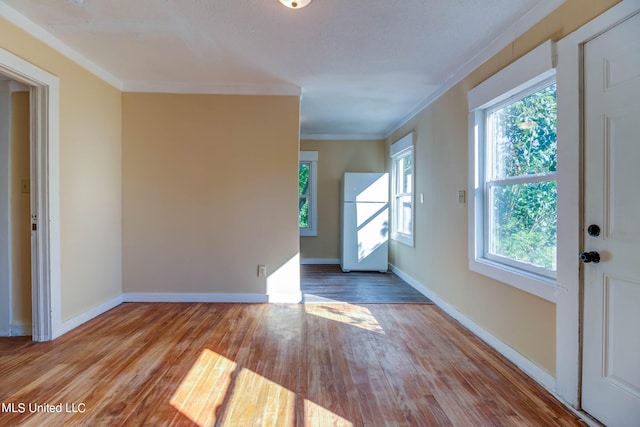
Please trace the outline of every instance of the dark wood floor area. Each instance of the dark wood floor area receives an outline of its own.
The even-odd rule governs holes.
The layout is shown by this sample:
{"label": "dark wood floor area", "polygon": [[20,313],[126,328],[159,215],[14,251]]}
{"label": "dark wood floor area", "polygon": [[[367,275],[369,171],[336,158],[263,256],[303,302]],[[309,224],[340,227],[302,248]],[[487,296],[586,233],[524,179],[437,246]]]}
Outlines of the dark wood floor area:
{"label": "dark wood floor area", "polygon": [[391,272],[384,273],[376,272],[364,272],[352,271],[348,273],[343,273],[338,265],[301,265],[301,288],[303,295],[303,302],[336,302],[359,303],[432,303],[429,299]]}
{"label": "dark wood floor area", "polygon": [[[0,339],[0,425],[56,426],[61,425],[111,426],[119,425],[252,426],[571,426],[583,424],[546,391],[433,305],[407,304],[311,304],[303,305],[126,303],[50,343],[34,343],[25,338]],[[61,412],[36,411],[36,404],[60,408]]]}

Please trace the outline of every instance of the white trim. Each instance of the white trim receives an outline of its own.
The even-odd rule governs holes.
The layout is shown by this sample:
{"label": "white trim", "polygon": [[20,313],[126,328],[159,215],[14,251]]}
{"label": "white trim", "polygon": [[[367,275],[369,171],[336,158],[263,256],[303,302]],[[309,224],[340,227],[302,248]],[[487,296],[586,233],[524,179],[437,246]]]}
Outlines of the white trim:
{"label": "white trim", "polygon": [[[391,169],[390,194],[390,205],[391,211],[390,218],[391,222],[390,233],[390,238],[394,240],[410,247],[415,247],[415,192],[416,173],[415,168],[416,164],[415,157],[415,131],[411,131],[390,146]],[[396,211],[397,167],[398,160],[410,154],[412,159],[411,174],[411,233],[409,234],[396,231],[396,220],[395,215]],[[402,193],[406,197],[408,193]]]}
{"label": "white trim", "polygon": [[0,1],[0,17],[4,18],[32,36],[41,41],[53,49],[95,75],[109,84],[122,91],[123,89],[123,82],[112,74],[88,59],[84,56],[73,49],[56,37],[11,7]]}
{"label": "white trim", "polygon": [[143,92],[162,93],[185,94],[218,94],[241,95],[263,95],[286,96],[301,96],[303,90],[299,86],[283,84],[281,85],[262,85],[258,84],[250,85],[224,85],[208,83],[166,82],[125,82],[122,86],[122,90],[126,92]]}
{"label": "white trim", "polygon": [[390,146],[390,156],[393,157],[404,151],[408,149],[413,148],[414,144],[414,133],[413,131],[398,140]]}
{"label": "white trim", "polygon": [[12,323],[10,329],[10,336],[14,337],[19,336],[31,336],[32,334],[32,324],[28,323],[29,324],[22,324]]}
{"label": "white trim", "polygon": [[[555,44],[552,40],[548,40],[506,67],[502,69],[468,92],[469,111],[486,108],[499,103],[554,76],[556,63]],[[505,92],[505,88],[510,89]]]}
{"label": "white trim", "polygon": [[122,294],[93,308],[62,323],[59,330],[60,334],[59,335],[66,333],[114,308],[123,303]]}
{"label": "white trim", "polygon": [[[468,257],[470,270],[507,284],[551,302],[556,302],[560,292],[556,287],[556,273],[515,261],[508,260],[499,263],[500,257],[488,254],[485,246],[487,242],[486,217],[487,208],[486,204],[487,194],[485,189],[488,183],[495,182],[487,179],[485,172],[488,167],[486,122],[488,111],[513,98],[520,98],[554,82],[556,58],[554,41],[547,41],[490,77],[468,92],[469,115],[468,168],[468,190],[469,194],[468,215]],[[540,180],[548,180],[549,173],[544,178],[528,176],[509,180],[515,182],[525,178],[529,182]]]}
{"label": "white trim", "polygon": [[11,117],[12,110],[11,103],[11,96],[8,85],[2,85],[4,90],[0,92],[0,130],[2,134],[0,138],[0,275],[0,336],[11,336],[12,308],[12,300],[11,223]]}
{"label": "white trim", "polygon": [[251,293],[124,293],[122,296],[122,302],[192,302],[225,303],[265,303],[269,302],[269,296],[265,294]]}
{"label": "white trim", "polygon": [[341,261],[337,258],[301,258],[300,263],[304,265],[339,265]]}
{"label": "white trim", "polygon": [[552,393],[555,393],[555,378],[550,374],[520,353],[484,329],[479,325],[452,306],[441,299],[432,291],[424,285],[418,281],[391,264],[389,264],[391,271],[428,298],[436,305],[459,322],[466,328],[473,333],[484,342],[501,354],[513,363],[521,370]]}
{"label": "white trim", "polygon": [[359,133],[349,134],[323,134],[301,133],[300,138],[302,140],[328,140],[326,141],[334,140],[338,141],[345,140],[384,140],[387,135],[383,133],[373,134],[363,134]]}
{"label": "white trim", "polygon": [[470,270],[475,272],[492,278],[503,283],[507,284],[551,302],[556,302],[561,292],[557,287],[555,280],[540,276],[512,267],[485,259],[477,259],[469,264]]}
{"label": "white trim", "polygon": [[407,123],[423,110],[436,101],[450,89],[465,78],[480,66],[486,62],[519,37],[564,3],[565,0],[544,0],[539,2],[528,12],[510,26],[494,40],[483,49],[461,66],[435,91],[429,95],[414,108],[387,133],[385,138],[389,138],[395,132]]}
{"label": "white trim", "polygon": [[300,151],[299,154],[299,161],[302,162],[317,162],[318,160],[318,152],[316,151]]}
{"label": "white trim", "polygon": [[580,250],[580,228],[582,223],[581,176],[581,106],[580,101],[581,45],[640,10],[640,0],[624,0],[561,40],[557,43],[558,55],[557,80],[558,116],[563,118],[558,123],[558,163],[561,167],[558,179],[558,193],[563,195],[558,201],[558,287],[560,291],[557,301],[556,330],[556,352],[557,392],[561,399],[577,407],[580,400],[580,309],[581,305],[579,267],[577,256]]}
{"label": "white trim", "polygon": [[57,77],[1,48],[0,51],[0,72],[10,78],[30,86],[31,132],[31,214],[36,216],[37,232],[32,233],[32,316],[33,332],[32,336],[34,341],[48,341],[59,335],[61,319],[60,210],[59,122],[60,82]]}

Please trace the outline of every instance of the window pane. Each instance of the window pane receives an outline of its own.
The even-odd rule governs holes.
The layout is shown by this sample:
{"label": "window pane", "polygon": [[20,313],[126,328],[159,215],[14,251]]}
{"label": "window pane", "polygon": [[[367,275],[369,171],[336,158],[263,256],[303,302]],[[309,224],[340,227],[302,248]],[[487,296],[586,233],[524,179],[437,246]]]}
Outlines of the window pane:
{"label": "window pane", "polygon": [[488,118],[489,139],[493,167],[489,172],[488,179],[502,179],[509,177],[556,172],[556,87],[555,83],[547,87],[493,112]]}
{"label": "window pane", "polygon": [[299,197],[299,228],[307,228],[309,225],[309,201],[307,197],[301,196],[303,197]]}
{"label": "window pane", "polygon": [[397,193],[410,193],[412,190],[411,186],[412,184],[412,155],[407,155],[397,160],[396,172],[397,180]]}
{"label": "window pane", "polygon": [[395,226],[396,232],[411,235],[412,231],[412,212],[411,195],[406,195],[404,196],[400,196],[396,198],[395,209]]}
{"label": "window pane", "polygon": [[310,163],[299,163],[299,195],[309,195],[309,179]]}
{"label": "window pane", "polygon": [[554,271],[556,270],[556,209],[557,187],[555,181],[489,187],[489,197],[491,209],[488,234],[489,240],[489,252],[498,255]]}

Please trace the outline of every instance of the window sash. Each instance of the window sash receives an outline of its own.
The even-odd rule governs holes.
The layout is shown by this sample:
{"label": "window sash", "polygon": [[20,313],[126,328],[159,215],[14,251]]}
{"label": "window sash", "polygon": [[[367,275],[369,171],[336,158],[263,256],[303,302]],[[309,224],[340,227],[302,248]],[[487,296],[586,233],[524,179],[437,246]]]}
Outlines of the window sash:
{"label": "window sash", "polygon": [[492,252],[491,248],[492,242],[492,228],[495,224],[493,210],[494,206],[491,202],[491,189],[494,187],[501,187],[519,184],[532,184],[546,182],[556,182],[556,172],[542,176],[534,175],[536,176],[519,177],[506,180],[494,181],[490,181],[485,183],[483,194],[484,205],[483,244],[483,257],[492,261],[518,269],[528,271],[541,276],[555,279],[557,276],[557,271],[521,261]]}
{"label": "window sash", "polygon": [[412,235],[413,229],[413,224],[412,220],[413,212],[413,204],[411,199],[412,195],[411,193],[400,193],[395,196],[394,211],[394,229],[397,234],[401,234],[408,237]]}

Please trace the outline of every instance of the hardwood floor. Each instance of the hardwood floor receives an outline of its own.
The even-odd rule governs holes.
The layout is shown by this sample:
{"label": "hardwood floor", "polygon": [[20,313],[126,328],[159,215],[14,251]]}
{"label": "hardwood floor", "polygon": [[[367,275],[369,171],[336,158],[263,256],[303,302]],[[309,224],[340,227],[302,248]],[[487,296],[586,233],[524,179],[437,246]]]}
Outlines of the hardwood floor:
{"label": "hardwood floor", "polygon": [[354,271],[347,273],[343,273],[338,265],[301,265],[301,290],[303,294],[303,302],[337,302],[360,303],[432,303],[429,299],[391,272],[383,274],[376,272],[362,272]]}
{"label": "hardwood floor", "polygon": [[[433,305],[417,304],[311,304],[303,305],[126,303],[50,343],[34,343],[25,338],[0,339],[0,425],[54,426],[59,425],[111,426],[120,425],[329,426],[563,426],[584,425],[545,390]],[[61,405],[62,413],[32,412],[33,404]]]}

